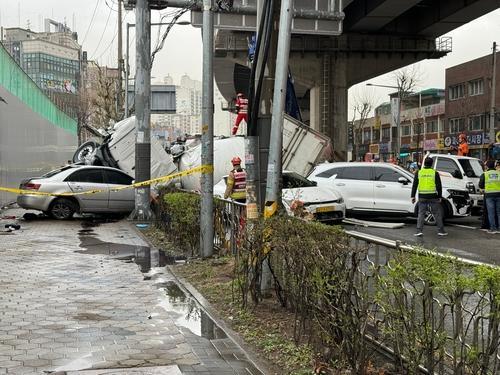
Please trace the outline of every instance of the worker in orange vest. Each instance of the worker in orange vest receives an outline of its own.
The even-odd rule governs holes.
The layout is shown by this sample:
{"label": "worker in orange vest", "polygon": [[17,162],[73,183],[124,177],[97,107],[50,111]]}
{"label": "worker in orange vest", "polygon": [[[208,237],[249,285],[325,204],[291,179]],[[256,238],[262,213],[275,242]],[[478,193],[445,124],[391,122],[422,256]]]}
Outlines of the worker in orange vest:
{"label": "worker in orange vest", "polygon": [[235,123],[232,129],[232,135],[236,135],[237,132],[240,124],[243,120],[248,124],[248,100],[242,93],[238,93],[237,97],[236,104],[237,115]]}
{"label": "worker in orange vest", "polygon": [[469,152],[469,147],[467,141],[466,135],[462,133],[459,136],[459,142],[457,155],[460,156],[468,156]]}

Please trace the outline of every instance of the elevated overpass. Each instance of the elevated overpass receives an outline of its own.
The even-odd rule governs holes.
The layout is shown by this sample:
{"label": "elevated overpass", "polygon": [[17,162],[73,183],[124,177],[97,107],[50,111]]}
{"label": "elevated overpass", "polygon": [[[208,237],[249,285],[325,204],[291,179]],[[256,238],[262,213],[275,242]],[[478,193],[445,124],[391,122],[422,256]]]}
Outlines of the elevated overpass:
{"label": "elevated overpass", "polygon": [[[343,9],[345,16],[342,36],[325,36],[310,34],[292,34],[290,66],[295,79],[297,95],[301,98],[307,119],[312,127],[330,135],[339,158],[345,158],[347,149],[347,93],[349,87],[363,81],[425,59],[439,59],[451,51],[451,39],[442,35],[500,7],[500,0],[343,0]],[[214,70],[217,85],[226,100],[231,100],[239,87],[235,87],[235,79],[248,64],[248,39],[252,30],[219,30],[216,37],[216,58]],[[327,10],[329,0],[318,0],[319,6]],[[296,6],[308,4],[311,0],[295,0]],[[256,0],[247,0],[245,4],[255,6]]]}

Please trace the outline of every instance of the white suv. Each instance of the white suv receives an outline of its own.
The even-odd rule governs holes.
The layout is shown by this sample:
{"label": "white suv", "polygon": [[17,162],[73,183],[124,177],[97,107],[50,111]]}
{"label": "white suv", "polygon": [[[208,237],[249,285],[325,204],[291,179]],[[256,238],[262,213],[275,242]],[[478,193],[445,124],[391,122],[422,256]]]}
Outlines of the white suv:
{"label": "white suv", "polygon": [[[319,186],[329,186],[340,192],[345,202],[347,211],[372,214],[380,216],[394,215],[399,216],[416,215],[416,204],[411,203],[411,191],[413,180],[413,175],[401,167],[387,163],[349,162],[351,163],[328,163],[317,165],[308,177],[311,181],[316,181]],[[445,217],[462,216],[469,216],[471,211],[471,202],[468,191],[451,182],[447,184],[443,183],[443,205]],[[426,215],[426,223],[431,224],[435,223],[433,215]]]}
{"label": "white suv", "polygon": [[483,206],[483,197],[479,190],[479,180],[483,170],[479,159],[470,157],[442,154],[430,154],[425,156],[433,159],[433,168],[440,172],[442,183],[447,184],[450,180],[454,180],[456,183],[460,184],[463,189],[467,189],[473,202],[473,208],[478,208]]}

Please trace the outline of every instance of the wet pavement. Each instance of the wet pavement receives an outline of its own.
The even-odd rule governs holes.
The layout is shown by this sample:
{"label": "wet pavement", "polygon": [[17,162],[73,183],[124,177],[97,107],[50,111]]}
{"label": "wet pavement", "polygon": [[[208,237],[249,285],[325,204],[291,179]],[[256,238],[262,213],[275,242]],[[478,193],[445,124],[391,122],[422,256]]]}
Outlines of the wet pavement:
{"label": "wet pavement", "polygon": [[[62,222],[48,219],[40,219],[28,222],[20,221],[21,229],[10,232],[1,232],[0,253],[0,374],[38,374],[50,372],[93,374],[244,374],[261,374],[248,359],[246,355],[204,311],[193,297],[178,284],[175,278],[164,266],[174,260],[150,248],[127,221],[104,221],[85,219]],[[23,210],[8,210],[2,216],[21,215]],[[0,228],[13,221],[0,219]]]}

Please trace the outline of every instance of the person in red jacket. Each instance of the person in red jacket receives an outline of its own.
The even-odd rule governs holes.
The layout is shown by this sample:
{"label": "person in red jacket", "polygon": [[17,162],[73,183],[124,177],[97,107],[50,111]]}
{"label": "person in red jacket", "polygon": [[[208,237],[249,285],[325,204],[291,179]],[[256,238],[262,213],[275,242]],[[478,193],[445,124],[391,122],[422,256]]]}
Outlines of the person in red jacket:
{"label": "person in red jacket", "polygon": [[248,100],[242,93],[238,93],[236,103],[237,115],[235,123],[232,129],[232,135],[236,135],[237,132],[240,124],[243,119],[248,125]]}

